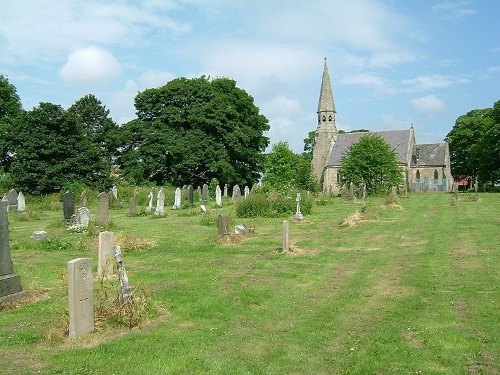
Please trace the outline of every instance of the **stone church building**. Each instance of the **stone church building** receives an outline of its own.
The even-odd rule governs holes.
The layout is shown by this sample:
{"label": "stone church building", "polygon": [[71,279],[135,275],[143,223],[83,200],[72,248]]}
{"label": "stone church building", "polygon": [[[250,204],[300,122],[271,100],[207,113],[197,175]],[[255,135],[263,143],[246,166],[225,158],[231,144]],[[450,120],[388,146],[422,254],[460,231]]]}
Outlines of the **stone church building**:
{"label": "stone church building", "polygon": [[[411,126],[410,129],[370,132],[379,136],[392,147],[400,164],[402,173],[405,179],[406,188],[411,191],[450,191],[453,181],[451,174],[448,144],[446,142],[427,144],[416,144],[414,130]],[[312,165],[314,173],[324,192],[339,193],[342,187],[342,177],[339,172],[342,156],[352,144],[358,142],[367,132],[339,133],[336,126],[335,118],[336,112],[327,64],[325,60],[317,113],[318,117],[318,123],[315,135],[315,142],[313,153]]]}

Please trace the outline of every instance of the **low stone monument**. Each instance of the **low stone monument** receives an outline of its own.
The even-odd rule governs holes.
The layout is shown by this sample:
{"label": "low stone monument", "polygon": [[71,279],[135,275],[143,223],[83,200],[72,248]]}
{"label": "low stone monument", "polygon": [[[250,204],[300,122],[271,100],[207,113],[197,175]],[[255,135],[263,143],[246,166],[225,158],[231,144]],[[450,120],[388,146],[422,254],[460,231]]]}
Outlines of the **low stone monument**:
{"label": "low stone monument", "polygon": [[2,200],[0,203],[0,300],[13,300],[21,298],[25,294],[22,290],[21,283],[21,276],[13,273],[13,264],[10,255],[9,230],[8,225],[8,212],[9,202]]}
{"label": "low stone monument", "polygon": [[77,226],[86,228],[87,226],[88,228],[91,218],[91,214],[90,210],[86,207],[79,207],[77,211],[75,223]]}
{"label": "low stone monument", "polygon": [[78,258],[68,262],[68,290],[69,312],[69,338],[75,338],[93,332],[94,328],[94,312],[93,289],[92,259],[88,258]]}

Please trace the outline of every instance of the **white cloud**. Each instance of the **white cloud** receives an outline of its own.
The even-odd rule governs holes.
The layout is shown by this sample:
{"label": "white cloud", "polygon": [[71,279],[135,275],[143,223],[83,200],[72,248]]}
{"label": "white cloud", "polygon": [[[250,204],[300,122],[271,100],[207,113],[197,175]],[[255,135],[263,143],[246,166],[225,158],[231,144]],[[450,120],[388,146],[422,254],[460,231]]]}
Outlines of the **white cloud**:
{"label": "white cloud", "polygon": [[476,14],[477,12],[476,10],[468,7],[469,1],[446,1],[433,5],[431,8],[432,11],[438,13],[443,13],[446,18],[450,18],[460,20],[468,16]]}
{"label": "white cloud", "polygon": [[428,95],[428,96],[412,99],[411,103],[416,111],[424,115],[435,115],[440,113],[445,110],[445,106],[444,102],[439,99],[434,95]]}
{"label": "white cloud", "polygon": [[134,99],[139,91],[139,86],[135,80],[130,79],[126,81],[122,89],[118,92],[111,94],[110,101],[109,108],[112,115],[116,113],[122,114],[115,121],[119,124],[123,124],[135,118],[135,114]]}
{"label": "white cloud", "polygon": [[275,116],[284,116],[299,112],[300,110],[300,104],[297,100],[289,99],[284,96],[280,95],[267,102],[262,105],[262,111],[260,111],[270,117]]}
{"label": "white cloud", "polygon": [[164,85],[168,82],[177,77],[171,73],[166,71],[156,70],[147,70],[141,75],[140,80],[141,84],[148,88],[153,88],[160,87]]}
{"label": "white cloud", "polygon": [[83,84],[89,86],[95,85],[102,86],[112,81],[121,74],[121,66],[117,59],[109,52],[101,48],[94,46],[79,49],[69,55],[66,64],[61,68],[59,72],[64,81],[74,83]]}
{"label": "white cloud", "polygon": [[464,83],[468,83],[470,81],[467,79],[459,78],[436,74],[425,76],[420,76],[410,80],[404,80],[401,82],[405,85],[409,85],[413,86],[418,89],[424,89],[446,88],[452,86],[456,84]]}

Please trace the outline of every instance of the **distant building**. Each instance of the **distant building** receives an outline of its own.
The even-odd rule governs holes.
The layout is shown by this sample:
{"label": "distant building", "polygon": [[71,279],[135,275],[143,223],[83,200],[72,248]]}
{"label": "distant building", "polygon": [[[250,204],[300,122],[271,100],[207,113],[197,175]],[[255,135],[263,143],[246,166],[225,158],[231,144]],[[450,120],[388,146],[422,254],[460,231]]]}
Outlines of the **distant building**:
{"label": "distant building", "polygon": [[[378,135],[393,148],[402,170],[407,188],[413,191],[450,191],[453,181],[451,174],[448,143],[444,142],[429,144],[416,144],[413,126],[409,129],[371,132]],[[327,64],[325,60],[317,113],[318,117],[318,123],[316,131],[312,163],[313,170],[324,192],[339,193],[342,186],[342,177],[339,172],[342,156],[352,144],[358,142],[367,132],[343,133],[338,133],[335,120],[336,112]]]}

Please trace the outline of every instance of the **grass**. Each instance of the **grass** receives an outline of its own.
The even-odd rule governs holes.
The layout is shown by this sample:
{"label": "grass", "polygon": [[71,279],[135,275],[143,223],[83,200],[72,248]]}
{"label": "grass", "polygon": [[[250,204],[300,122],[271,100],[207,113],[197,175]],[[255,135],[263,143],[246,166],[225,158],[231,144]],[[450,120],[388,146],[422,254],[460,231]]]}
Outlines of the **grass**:
{"label": "grass", "polygon": [[[476,203],[463,194],[457,204],[451,205],[451,194],[412,194],[399,202],[403,209],[383,209],[384,198],[369,198],[362,222],[352,226],[339,226],[340,221],[355,214],[361,206],[334,198],[315,206],[304,222],[290,225],[291,252],[281,254],[282,219],[238,219],[229,200],[224,200],[222,209],[208,205],[210,218],[222,213],[230,215],[231,227],[240,223],[256,230],[243,238],[224,241],[217,238],[217,227],[195,210],[168,210],[165,217],[129,216],[127,207],[111,210],[112,229],[122,245],[129,280],[133,287],[140,286],[159,309],[135,329],[108,327],[76,340],[69,340],[64,334],[67,300],[64,271],[69,260],[84,256],[97,258],[97,239],[86,233],[69,233],[59,224],[63,211],[46,209],[28,218],[14,212],[10,217],[11,254],[16,274],[21,274],[24,288],[30,292],[31,300],[0,313],[0,373],[17,374],[41,373],[46,374],[443,374],[500,374],[500,330],[499,326],[500,280],[499,194],[482,194]],[[29,239],[33,230],[48,231],[52,243],[43,247]]]}

